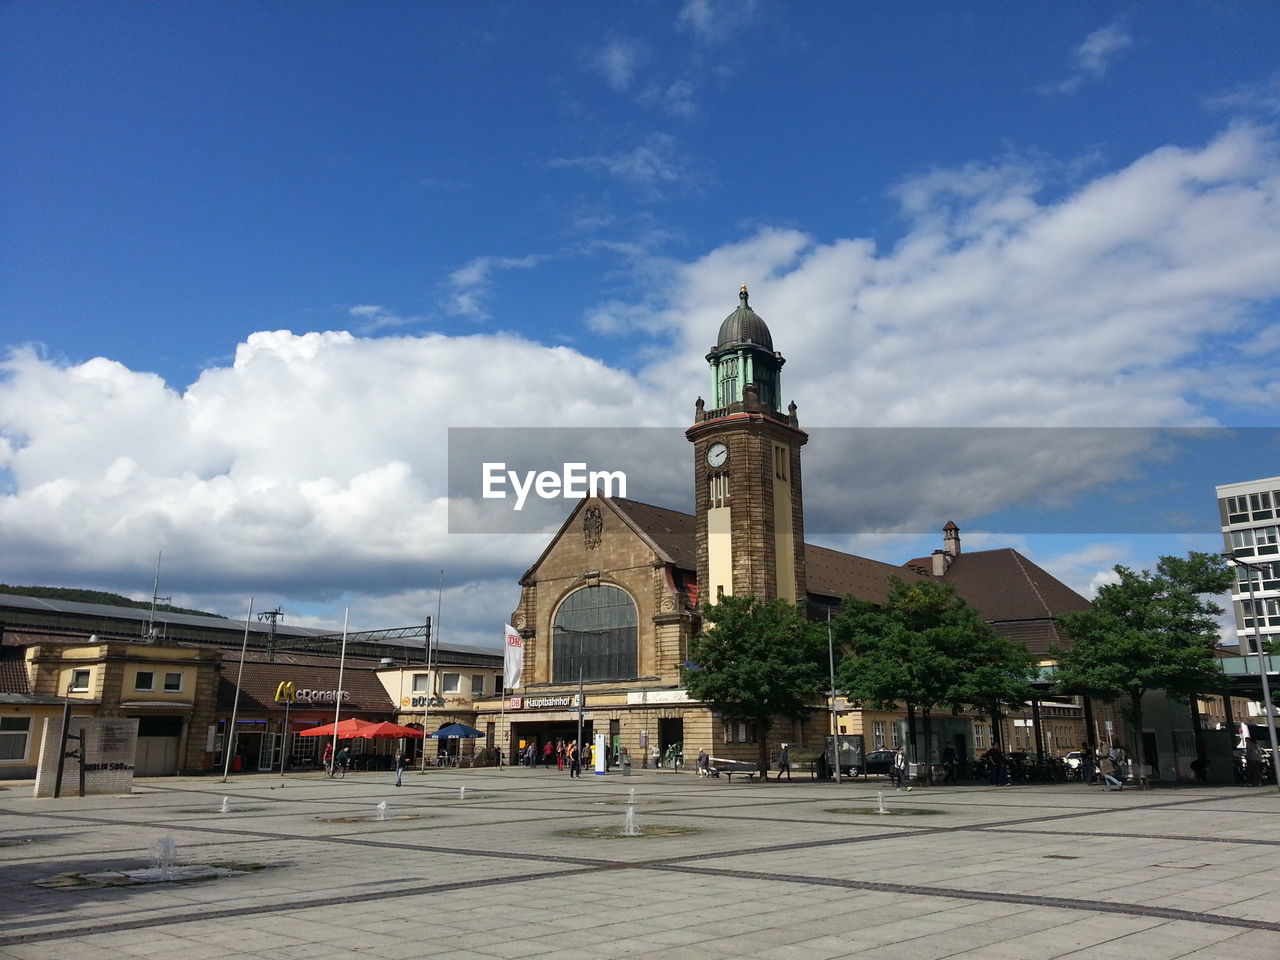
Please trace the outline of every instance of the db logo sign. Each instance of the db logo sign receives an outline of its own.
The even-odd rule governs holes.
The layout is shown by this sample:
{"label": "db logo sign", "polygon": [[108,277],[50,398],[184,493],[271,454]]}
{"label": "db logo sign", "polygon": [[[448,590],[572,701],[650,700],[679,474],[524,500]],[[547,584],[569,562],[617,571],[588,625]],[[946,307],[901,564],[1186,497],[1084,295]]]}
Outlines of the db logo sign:
{"label": "db logo sign", "polygon": [[508,702],[508,709],[517,710],[522,709],[523,705],[523,697],[511,697]]}

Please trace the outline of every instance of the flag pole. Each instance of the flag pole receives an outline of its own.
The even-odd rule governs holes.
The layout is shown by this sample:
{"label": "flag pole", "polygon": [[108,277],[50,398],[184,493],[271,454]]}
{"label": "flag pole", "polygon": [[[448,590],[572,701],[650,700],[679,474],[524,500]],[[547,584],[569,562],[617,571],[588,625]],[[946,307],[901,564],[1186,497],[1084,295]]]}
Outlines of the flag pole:
{"label": "flag pole", "polygon": [[236,688],[229,727],[224,738],[224,771],[221,783],[228,780],[229,768],[235,736],[235,725],[237,716],[244,662],[246,654],[248,636],[252,614],[254,600],[251,596],[246,615],[239,668],[237,674]]}
{"label": "flag pole", "polygon": [[335,694],[335,710],[334,729],[331,743],[332,747],[331,762],[336,762],[338,747],[338,725],[340,716],[345,662],[345,651],[347,639],[349,616],[349,606],[344,610],[344,625],[341,645],[340,664],[337,687]]}

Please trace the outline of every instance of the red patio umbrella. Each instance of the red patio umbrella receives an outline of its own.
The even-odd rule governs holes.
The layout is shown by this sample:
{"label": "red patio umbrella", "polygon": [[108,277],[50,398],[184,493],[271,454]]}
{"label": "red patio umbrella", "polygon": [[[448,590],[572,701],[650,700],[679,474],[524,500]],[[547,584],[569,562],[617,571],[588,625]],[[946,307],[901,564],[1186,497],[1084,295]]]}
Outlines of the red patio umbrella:
{"label": "red patio umbrella", "polygon": [[421,730],[396,724],[388,721],[384,721],[364,727],[353,736],[360,739],[392,739],[405,737],[410,738],[423,738],[424,734]]}
{"label": "red patio umbrella", "polygon": [[[347,739],[361,737],[360,730],[377,725],[372,722],[354,718],[340,720],[336,725],[336,732],[339,739]],[[312,736],[323,736],[332,737],[335,733],[335,724],[331,723],[299,732],[299,736],[307,737]]]}

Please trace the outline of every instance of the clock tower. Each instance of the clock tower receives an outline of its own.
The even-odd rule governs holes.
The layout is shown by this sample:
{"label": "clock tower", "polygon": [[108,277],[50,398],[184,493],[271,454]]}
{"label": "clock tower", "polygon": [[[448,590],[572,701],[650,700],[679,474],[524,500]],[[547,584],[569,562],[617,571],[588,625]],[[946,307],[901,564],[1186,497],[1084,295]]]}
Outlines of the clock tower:
{"label": "clock tower", "polygon": [[723,321],[716,344],[706,356],[712,375],[711,408],[699,397],[693,425],[685,432],[695,451],[696,540],[700,602],[711,603],[725,595],[751,595],[761,599],[805,600],[806,588],[800,451],[808,436],[799,429],[794,402],[783,412],[780,408],[780,371],[786,360],[773,349],[771,334],[763,319],[749,307],[747,287],[742,285],[738,308]]}

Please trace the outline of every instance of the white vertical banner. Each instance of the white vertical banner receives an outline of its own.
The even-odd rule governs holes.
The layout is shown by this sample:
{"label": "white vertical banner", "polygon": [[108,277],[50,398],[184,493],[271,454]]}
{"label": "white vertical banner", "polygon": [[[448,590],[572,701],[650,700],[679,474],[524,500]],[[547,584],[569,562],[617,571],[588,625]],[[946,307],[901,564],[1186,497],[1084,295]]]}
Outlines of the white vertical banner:
{"label": "white vertical banner", "polygon": [[515,628],[508,624],[505,629],[504,687],[510,689],[518,688],[521,683],[523,667],[523,638]]}

